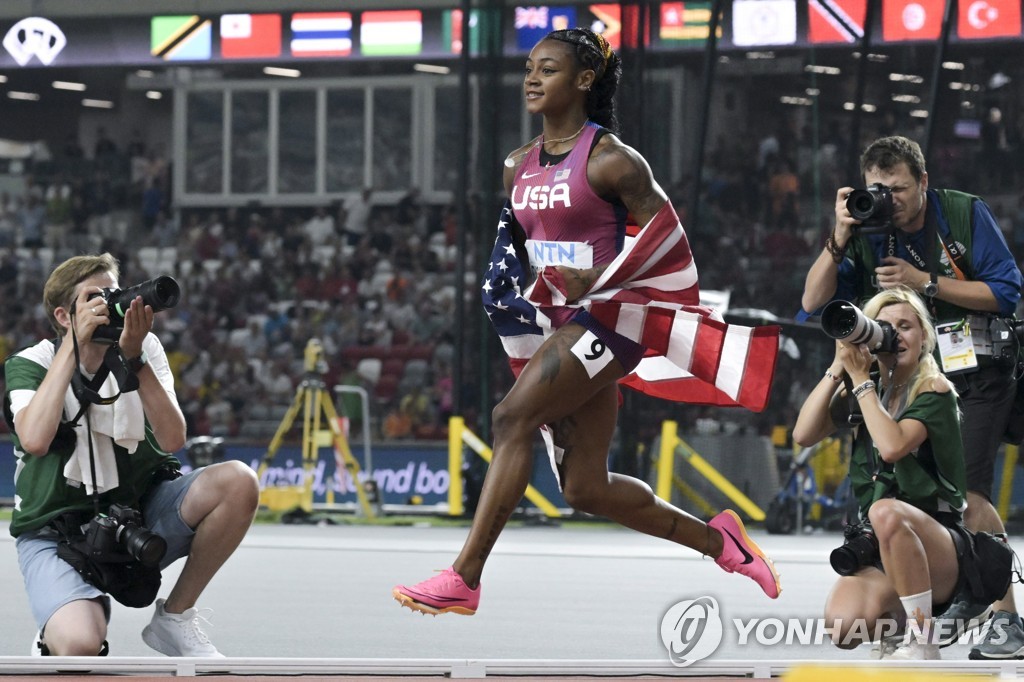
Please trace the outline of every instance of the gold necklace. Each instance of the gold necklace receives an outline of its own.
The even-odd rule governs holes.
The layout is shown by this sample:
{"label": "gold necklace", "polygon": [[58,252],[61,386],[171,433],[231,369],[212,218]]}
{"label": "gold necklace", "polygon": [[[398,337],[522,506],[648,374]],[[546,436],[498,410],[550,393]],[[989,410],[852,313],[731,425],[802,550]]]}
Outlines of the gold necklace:
{"label": "gold necklace", "polygon": [[581,134],[587,125],[587,121],[585,121],[582,127],[573,134],[569,136],[561,138],[550,140],[544,140],[542,135],[541,144],[545,146],[548,144],[557,144],[569,141],[575,138]]}
{"label": "gold necklace", "polygon": [[550,140],[544,140],[542,134],[541,138],[527,149],[515,155],[510,155],[505,159],[504,164],[507,168],[513,168],[517,162],[538,146],[550,144],[556,144],[569,141],[580,135],[586,127],[588,120],[584,123],[582,127],[572,135],[567,137]]}

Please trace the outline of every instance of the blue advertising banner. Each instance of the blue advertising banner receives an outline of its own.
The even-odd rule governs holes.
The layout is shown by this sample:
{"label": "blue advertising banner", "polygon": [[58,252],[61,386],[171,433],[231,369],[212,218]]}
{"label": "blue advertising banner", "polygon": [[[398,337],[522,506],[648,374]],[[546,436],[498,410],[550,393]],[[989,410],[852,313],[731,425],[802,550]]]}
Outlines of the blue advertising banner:
{"label": "blue advertising banner", "polygon": [[[372,471],[368,474],[376,482],[382,504],[389,505],[419,504],[434,505],[447,503],[450,478],[446,444],[375,444],[371,453]],[[335,504],[358,503],[354,483],[343,466],[338,466],[332,448],[320,448],[318,461],[306,472],[303,466],[301,448],[297,445],[281,447],[261,475],[261,489],[270,486],[303,487],[307,474],[311,481],[314,504],[327,503],[329,490]],[[567,508],[544,454],[540,452],[536,459],[531,483],[556,507]],[[0,502],[12,502],[14,495],[13,479],[15,464],[12,442],[7,440],[0,443]],[[226,458],[243,461],[258,472],[266,454],[266,447],[225,444]],[[177,454],[186,471],[191,470],[186,455],[182,452]],[[362,450],[355,446],[353,453],[362,466]],[[523,505],[531,504],[524,499]]]}

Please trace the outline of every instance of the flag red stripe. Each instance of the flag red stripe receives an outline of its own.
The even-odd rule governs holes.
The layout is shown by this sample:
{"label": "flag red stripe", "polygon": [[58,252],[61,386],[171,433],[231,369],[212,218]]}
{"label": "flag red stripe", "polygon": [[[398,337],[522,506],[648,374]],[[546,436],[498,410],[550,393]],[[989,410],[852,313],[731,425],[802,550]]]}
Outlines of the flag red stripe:
{"label": "flag red stripe", "polygon": [[747,368],[744,372],[738,402],[757,412],[763,411],[767,406],[774,375],[778,351],[778,337],[779,327],[759,327],[754,329],[746,362]]}

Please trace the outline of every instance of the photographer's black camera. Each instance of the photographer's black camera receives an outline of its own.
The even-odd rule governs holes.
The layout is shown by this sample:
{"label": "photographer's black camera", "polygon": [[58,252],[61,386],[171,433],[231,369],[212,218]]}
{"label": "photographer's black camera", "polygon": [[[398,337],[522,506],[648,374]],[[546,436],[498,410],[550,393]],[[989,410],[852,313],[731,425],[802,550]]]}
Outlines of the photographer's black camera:
{"label": "photographer's black camera", "polygon": [[847,209],[853,218],[861,222],[853,228],[857,232],[870,234],[891,231],[894,208],[891,188],[880,183],[874,183],[863,189],[855,189],[847,195],[846,205]]}
{"label": "photographer's black camera", "polygon": [[102,293],[95,296],[102,297],[107,306],[110,323],[99,328],[94,332],[93,340],[115,342],[119,339],[124,326],[124,317],[136,296],[142,296],[143,304],[150,306],[156,313],[176,306],[180,299],[180,286],[173,277],[163,275],[126,289],[104,289]]}
{"label": "photographer's black camera", "polygon": [[106,514],[98,514],[83,528],[86,538],[86,544],[93,554],[108,556],[123,551],[136,560],[148,566],[157,566],[166,553],[167,547],[165,540],[144,526],[141,513],[134,509],[113,503]]}
{"label": "photographer's black camera", "polygon": [[853,304],[847,301],[835,300],[826,305],[821,314],[821,325],[823,330],[829,337],[856,345],[865,344],[871,353],[896,353],[898,349],[898,336],[891,324],[885,321],[876,321],[866,316]]}
{"label": "photographer's black camera", "polygon": [[861,567],[876,565],[880,558],[878,542],[871,526],[865,523],[847,525],[844,529],[844,544],[831,552],[830,557],[831,566],[836,573],[842,576],[854,575]]}

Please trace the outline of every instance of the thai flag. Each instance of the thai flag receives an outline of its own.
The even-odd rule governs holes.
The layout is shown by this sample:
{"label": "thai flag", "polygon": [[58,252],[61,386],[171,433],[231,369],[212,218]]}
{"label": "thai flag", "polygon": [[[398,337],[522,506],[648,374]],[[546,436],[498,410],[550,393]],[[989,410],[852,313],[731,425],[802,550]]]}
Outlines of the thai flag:
{"label": "thai flag", "polygon": [[296,13],[292,15],[291,24],[292,35],[291,44],[291,54],[296,57],[330,57],[349,56],[352,51],[352,14],[345,12],[328,12],[326,13]]}
{"label": "thai flag", "polygon": [[507,202],[498,225],[498,233],[483,285],[482,301],[517,374],[552,331],[550,321],[544,310],[568,305],[586,310],[606,327],[648,349],[636,370],[620,382],[643,393],[678,402],[724,406],[742,406],[757,412],[764,410],[768,403],[779,346],[779,326],[748,327],[725,324],[717,312],[700,304],[697,272],[684,230],[669,202],[634,238],[627,238],[623,249],[582,299],[567,305],[564,296],[564,282],[556,269],[544,268],[537,280],[524,291],[526,270],[515,254],[509,227],[514,218]]}

